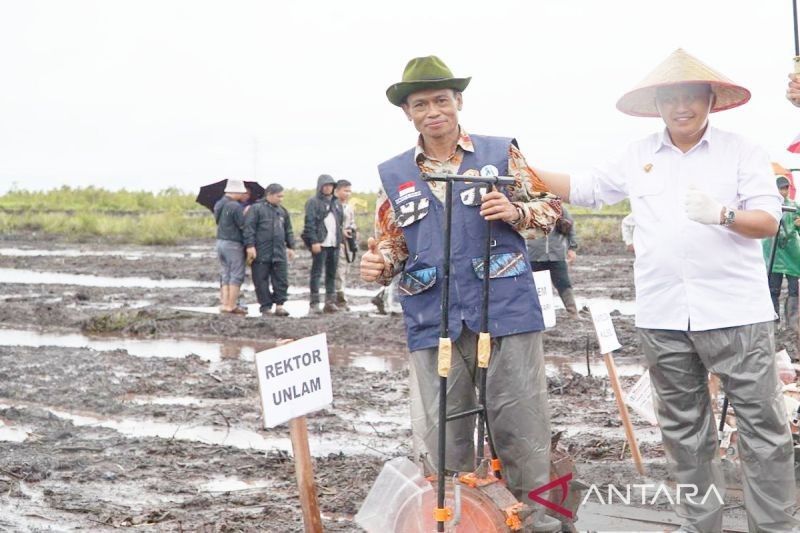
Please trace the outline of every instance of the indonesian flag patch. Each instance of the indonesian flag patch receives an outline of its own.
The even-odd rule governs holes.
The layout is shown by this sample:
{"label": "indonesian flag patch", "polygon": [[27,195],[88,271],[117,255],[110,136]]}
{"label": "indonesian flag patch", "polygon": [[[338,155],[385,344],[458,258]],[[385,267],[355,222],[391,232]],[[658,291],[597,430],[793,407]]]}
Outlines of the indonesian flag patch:
{"label": "indonesian flag patch", "polygon": [[399,196],[403,196],[414,193],[416,189],[415,190],[415,185],[413,181],[409,181],[403,183],[399,185],[398,190]]}

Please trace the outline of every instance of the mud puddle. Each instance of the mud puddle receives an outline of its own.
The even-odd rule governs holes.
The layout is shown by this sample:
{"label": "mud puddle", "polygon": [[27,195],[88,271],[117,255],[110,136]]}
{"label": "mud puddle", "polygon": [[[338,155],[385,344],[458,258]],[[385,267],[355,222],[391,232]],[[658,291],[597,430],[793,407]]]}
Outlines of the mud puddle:
{"label": "mud puddle", "polygon": [[0,419],[0,441],[11,442],[24,442],[32,431],[28,428],[19,426],[11,426],[6,424]]}
{"label": "mud puddle", "polygon": [[[208,288],[219,289],[219,283],[184,279],[157,279],[141,277],[122,277],[100,276],[85,274],[73,274],[49,271],[33,271],[28,269],[8,268],[0,268],[0,283],[13,284],[70,285],[89,287],[116,288],[178,289],[183,288]],[[353,287],[345,289],[345,294],[352,297],[374,297],[380,289],[368,289]],[[310,293],[307,287],[289,286],[288,293],[292,295],[302,295]],[[254,286],[250,283],[246,283],[242,286],[243,290],[252,291]]]}
{"label": "mud puddle", "polygon": [[[228,446],[244,450],[252,450],[265,452],[276,450],[290,454],[292,453],[291,441],[288,435],[284,437],[268,436],[256,431],[242,428],[155,422],[156,421],[127,418],[109,418],[84,414],[77,414],[62,410],[40,406],[36,406],[59,418],[72,422],[74,426],[111,429],[130,439],[155,438],[189,441],[218,446]],[[363,455],[380,454],[389,455],[395,451],[397,443],[378,438],[367,440],[328,431],[325,435],[309,433],[309,444],[312,456],[323,457],[330,454]],[[0,409],[24,409],[26,404],[0,404]],[[355,427],[356,431],[370,429]]]}
{"label": "mud puddle", "polygon": [[210,481],[204,482],[199,485],[198,490],[201,492],[215,493],[244,491],[251,490],[262,490],[270,487],[274,484],[270,481],[261,479],[245,480],[239,478],[219,477]]}
{"label": "mud puddle", "polygon": [[91,287],[118,288],[153,288],[166,289],[189,288],[219,288],[218,283],[179,279],[163,279],[159,280],[141,277],[109,277],[84,274],[69,274],[54,272],[40,272],[20,269],[0,268],[0,283],[12,284],[71,285]]}
{"label": "mud puddle", "polygon": [[102,251],[78,249],[57,249],[53,250],[26,248],[0,248],[0,256],[13,257],[67,257],[71,258],[80,257],[120,257],[124,259],[135,261],[147,258],[171,258],[176,259],[193,258],[214,258],[216,254],[209,252],[202,252],[198,251],[188,252],[136,251],[122,251],[108,250]]}
{"label": "mud puddle", "polygon": [[[283,308],[289,312],[291,318],[300,318],[308,316],[310,313],[309,302],[305,300],[289,300],[283,304]],[[171,307],[176,310],[219,315],[221,310],[216,306],[185,306]],[[348,313],[368,313],[375,310],[374,304],[350,304]],[[248,312],[246,316],[249,318],[261,318],[260,308],[259,304],[248,304],[246,307]]]}
{"label": "mud puddle", "polygon": [[[80,334],[51,333],[29,330],[0,328],[0,346],[7,346],[85,348],[101,351],[126,350],[130,356],[145,358],[181,358],[194,354],[214,364],[231,359],[252,362],[258,352],[275,347],[277,340],[259,341],[255,339],[227,339],[213,340],[182,338],[160,339],[141,339],[125,337],[92,337]],[[329,358],[332,366],[353,366],[372,371],[397,371],[406,367],[406,353],[388,350],[350,350],[329,345]]]}

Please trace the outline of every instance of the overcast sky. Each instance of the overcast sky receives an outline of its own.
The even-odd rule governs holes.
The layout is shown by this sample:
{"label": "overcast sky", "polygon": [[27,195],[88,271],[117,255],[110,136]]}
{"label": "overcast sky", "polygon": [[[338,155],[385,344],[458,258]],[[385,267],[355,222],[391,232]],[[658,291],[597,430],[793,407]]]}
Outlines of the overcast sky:
{"label": "overcast sky", "polygon": [[800,111],[783,98],[794,53],[791,0],[673,0],[669,2],[641,0],[411,1],[399,2],[311,1],[28,1],[0,0],[0,194],[12,187],[42,189],[63,185],[159,190],[170,186],[193,192],[199,185],[225,177],[257,178],[264,185],[274,180],[295,188],[311,188],[320,172],[351,180],[357,190],[378,190],[377,164],[413,145],[417,134],[402,112],[385,100],[385,88],[400,79],[406,62],[414,56],[438,54],[457,75],[474,77],[465,94],[461,122],[469,132],[516,137],[530,163],[553,170],[579,170],[621,151],[627,143],[662,127],[661,120],[629,117],[615,110],[615,101],[679,46],[753,92],[752,100],[742,108],[711,115],[713,125],[747,135],[767,148],[775,160],[789,167],[800,167],[800,157],[784,150],[800,129]]}

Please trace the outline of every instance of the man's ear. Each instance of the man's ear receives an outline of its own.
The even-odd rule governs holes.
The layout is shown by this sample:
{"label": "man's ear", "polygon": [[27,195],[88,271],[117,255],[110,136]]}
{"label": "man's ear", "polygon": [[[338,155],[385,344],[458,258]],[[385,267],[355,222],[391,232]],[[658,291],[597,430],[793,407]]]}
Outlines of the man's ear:
{"label": "man's ear", "polygon": [[459,111],[461,111],[463,106],[463,97],[461,92],[455,92],[455,98],[458,112]]}
{"label": "man's ear", "polygon": [[412,121],[412,117],[409,111],[409,107],[407,103],[403,103],[402,105],[401,103],[401,108],[402,108],[406,116],[409,121]]}

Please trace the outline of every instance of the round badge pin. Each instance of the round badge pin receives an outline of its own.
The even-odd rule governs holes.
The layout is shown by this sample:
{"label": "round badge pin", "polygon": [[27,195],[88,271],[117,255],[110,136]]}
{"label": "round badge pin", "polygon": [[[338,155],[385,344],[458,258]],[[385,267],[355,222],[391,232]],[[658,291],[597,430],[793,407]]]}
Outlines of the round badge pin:
{"label": "round badge pin", "polygon": [[481,168],[480,175],[483,177],[495,177],[499,175],[498,168],[493,165],[487,165]]}

